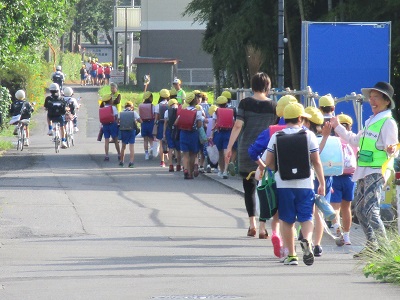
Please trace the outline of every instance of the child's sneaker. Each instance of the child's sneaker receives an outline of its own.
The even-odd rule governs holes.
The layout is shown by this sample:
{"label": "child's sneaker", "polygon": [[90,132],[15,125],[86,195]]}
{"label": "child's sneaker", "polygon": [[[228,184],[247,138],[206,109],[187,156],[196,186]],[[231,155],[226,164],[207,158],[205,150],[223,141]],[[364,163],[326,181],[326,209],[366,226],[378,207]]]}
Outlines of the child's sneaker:
{"label": "child's sneaker", "polygon": [[27,137],[24,141],[24,146],[29,146],[29,140]]}
{"label": "child's sneaker", "polygon": [[285,259],[284,261],[284,265],[298,265],[298,257],[296,256],[292,256],[288,255]]}
{"label": "child's sneaker", "polygon": [[107,156],[105,156],[104,161],[109,161],[109,157]]}
{"label": "child's sneaker", "polygon": [[205,173],[205,171],[204,167],[199,167],[199,173],[203,173],[201,174]]}
{"label": "child's sneaker", "polygon": [[134,167],[134,163],[133,162],[129,162],[128,166],[129,168],[133,168]]}
{"label": "child's sneaker", "polygon": [[198,164],[194,164],[194,170],[193,175],[194,177],[198,177],[199,173],[199,168]]}
{"label": "child's sneaker", "polygon": [[181,171],[181,165],[177,165],[176,168],[177,173],[178,172]]}
{"label": "child's sneaker", "polygon": [[121,155],[118,155],[118,159],[120,162],[121,159]]}
{"label": "child's sneaker", "polygon": [[47,134],[47,135],[52,136],[53,134],[53,130],[51,129],[50,128]]}
{"label": "child's sneaker", "polygon": [[161,161],[160,163],[160,167],[164,168],[165,166],[166,168],[165,163],[166,162]]}
{"label": "child's sneaker", "polygon": [[119,163],[120,168],[121,166],[122,168],[124,164],[121,160]]}
{"label": "child's sneaker", "polygon": [[169,172],[174,172],[174,166],[173,165],[169,165]]}
{"label": "child's sneaker", "polygon": [[145,153],[145,160],[149,160],[149,153]]}
{"label": "child's sneaker", "polygon": [[219,171],[218,171],[218,177],[221,177],[222,179],[223,173]]}
{"label": "child's sneaker", "polygon": [[303,251],[303,261],[307,266],[311,266],[314,262],[314,255],[312,251],[311,246],[307,240],[305,239],[303,239],[300,243],[301,247]]}
{"label": "child's sneaker", "polygon": [[335,223],[334,225],[333,223],[333,230],[335,235],[336,233],[336,237],[340,237],[341,235],[341,230],[340,225],[339,223]]}
{"label": "child's sneaker", "polygon": [[227,167],[227,171],[231,176],[235,176],[236,174],[235,168],[235,164],[232,162],[230,162]]}
{"label": "child's sneaker", "polygon": [[75,133],[79,132],[79,131],[78,127],[74,127],[74,131]]}
{"label": "child's sneaker", "polygon": [[347,232],[346,231],[343,235],[344,244],[347,245],[351,245],[350,236],[349,238],[349,233]]}
{"label": "child's sneaker", "polygon": [[227,172],[223,172],[222,175],[223,180],[224,179],[228,179],[228,173]]}
{"label": "child's sneaker", "polygon": [[273,245],[274,251],[274,255],[277,257],[281,257],[282,243],[281,238],[275,233],[273,233],[271,239],[271,241]]}
{"label": "child's sneaker", "polygon": [[288,248],[283,248],[282,246],[280,253],[280,257],[279,262],[283,263],[288,255],[289,251],[288,252]]}
{"label": "child's sneaker", "polygon": [[321,246],[319,245],[315,245],[317,246],[314,246],[313,252],[315,257],[318,257],[322,256],[323,250]]}
{"label": "child's sneaker", "polygon": [[211,166],[209,165],[207,165],[206,170],[207,173],[211,173]]}

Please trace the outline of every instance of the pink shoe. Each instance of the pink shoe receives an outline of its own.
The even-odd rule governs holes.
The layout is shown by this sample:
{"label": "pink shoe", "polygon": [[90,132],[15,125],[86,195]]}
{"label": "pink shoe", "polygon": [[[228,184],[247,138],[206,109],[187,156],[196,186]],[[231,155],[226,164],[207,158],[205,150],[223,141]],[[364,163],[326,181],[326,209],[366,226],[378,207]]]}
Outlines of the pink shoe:
{"label": "pink shoe", "polygon": [[274,255],[279,258],[281,255],[282,242],[280,237],[276,234],[274,233],[271,238],[271,241],[273,245],[274,251]]}

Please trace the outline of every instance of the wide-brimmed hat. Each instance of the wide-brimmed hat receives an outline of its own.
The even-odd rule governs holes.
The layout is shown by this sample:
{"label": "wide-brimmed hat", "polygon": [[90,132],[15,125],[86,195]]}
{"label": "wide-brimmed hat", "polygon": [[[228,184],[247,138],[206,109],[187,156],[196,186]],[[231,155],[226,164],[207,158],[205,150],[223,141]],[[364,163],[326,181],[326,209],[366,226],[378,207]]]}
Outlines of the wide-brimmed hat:
{"label": "wide-brimmed hat", "polygon": [[311,118],[311,115],[306,113],[302,104],[298,103],[290,102],[284,109],[283,115],[284,119],[294,119],[300,117]]}
{"label": "wide-brimmed hat", "polygon": [[393,99],[394,91],[393,87],[388,83],[386,82],[378,82],[371,88],[362,88],[361,90],[365,98],[366,98],[368,101],[371,90],[375,90],[384,94],[390,99],[391,105],[390,109],[394,109],[395,107],[395,103]]}

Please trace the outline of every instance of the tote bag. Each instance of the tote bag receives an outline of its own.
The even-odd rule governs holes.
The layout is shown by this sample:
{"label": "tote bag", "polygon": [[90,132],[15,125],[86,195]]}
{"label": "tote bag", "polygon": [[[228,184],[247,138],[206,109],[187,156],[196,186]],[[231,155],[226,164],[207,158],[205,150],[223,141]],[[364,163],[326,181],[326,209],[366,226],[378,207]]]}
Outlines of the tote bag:
{"label": "tote bag", "polygon": [[264,172],[261,183],[257,188],[257,194],[259,198],[260,208],[260,219],[270,219],[277,212],[278,208],[277,197],[276,182],[274,177],[274,173],[270,170]]}

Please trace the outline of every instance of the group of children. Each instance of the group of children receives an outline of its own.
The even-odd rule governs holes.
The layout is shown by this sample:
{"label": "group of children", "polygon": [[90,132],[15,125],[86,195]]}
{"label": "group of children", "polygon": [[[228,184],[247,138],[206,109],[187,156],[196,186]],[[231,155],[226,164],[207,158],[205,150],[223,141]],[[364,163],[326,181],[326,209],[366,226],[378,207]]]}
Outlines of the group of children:
{"label": "group of children", "polygon": [[110,81],[111,72],[113,68],[111,63],[106,63],[104,64],[98,63],[97,59],[88,58],[87,63],[83,64],[80,70],[81,87],[89,84],[94,85],[102,86],[103,85],[109,85]]}
{"label": "group of children", "polygon": [[[295,230],[294,225],[296,220],[301,224],[300,243],[303,253],[303,260],[306,265],[312,265],[314,261],[314,256],[322,256],[321,242],[325,221],[314,205],[315,194],[325,196],[327,201],[331,203],[336,213],[333,227],[336,233],[341,236],[343,231],[343,242],[347,245],[351,244],[349,234],[351,223],[351,211],[350,204],[354,196],[354,183],[351,179],[356,166],[356,157],[357,149],[352,148],[344,141],[336,137],[329,123],[329,119],[334,115],[334,100],[329,94],[319,98],[319,108],[313,107],[303,107],[294,96],[287,95],[280,98],[277,104],[277,115],[281,118],[278,124],[272,126],[263,132],[249,149],[249,154],[259,165],[257,174],[262,174],[265,168],[270,168],[276,171],[275,176],[279,206],[278,211],[271,222],[273,234],[271,239],[274,247],[274,252],[285,265],[298,265],[298,259],[295,249],[294,242]],[[330,158],[337,156],[342,158],[341,164],[343,168],[335,173],[331,173],[331,169],[337,167],[334,161],[321,161],[321,156],[324,152],[329,154]],[[338,114],[339,121],[347,130],[351,130],[352,120],[350,116]],[[340,140],[339,144],[331,143],[336,139]],[[340,223],[340,212],[343,220],[343,227]],[[262,157],[258,155],[266,149]],[[298,146],[294,150],[293,145]]]}

